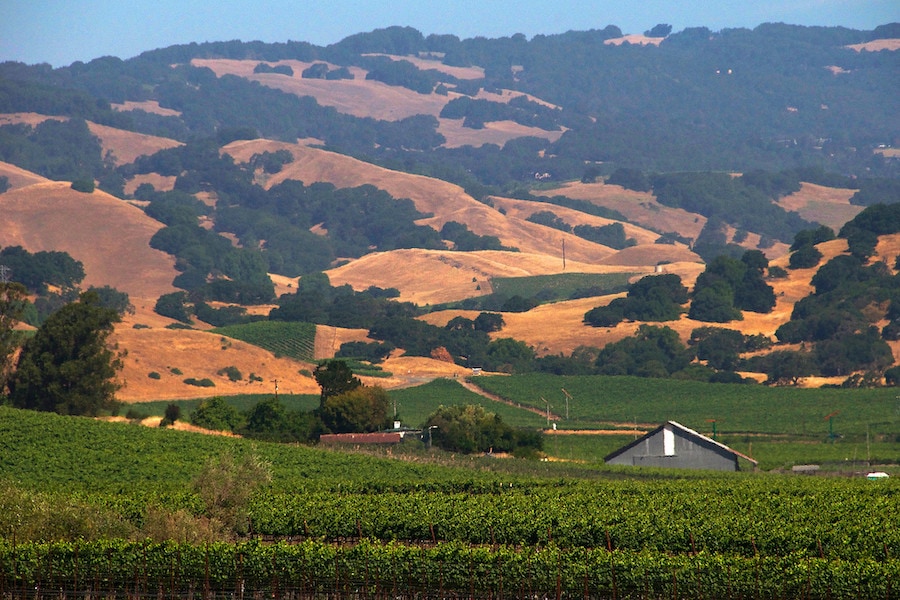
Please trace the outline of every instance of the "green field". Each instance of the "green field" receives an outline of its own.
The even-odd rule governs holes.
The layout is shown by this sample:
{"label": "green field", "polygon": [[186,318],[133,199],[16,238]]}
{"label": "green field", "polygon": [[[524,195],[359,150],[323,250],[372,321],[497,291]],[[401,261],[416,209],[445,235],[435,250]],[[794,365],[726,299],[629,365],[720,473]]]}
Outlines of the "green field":
{"label": "green field", "polygon": [[900,402],[895,388],[855,389],[804,389],[755,385],[719,384],[650,378],[590,376],[557,376],[541,374],[528,374],[508,377],[476,377],[472,381],[484,389],[521,404],[544,409],[542,397],[550,400],[553,414],[564,415],[566,403],[563,388],[573,397],[569,402],[569,420],[559,424],[567,428],[592,427],[599,423],[657,423],[673,420],[702,432],[711,432],[711,419],[715,419],[718,433],[792,434],[825,441],[829,435],[829,423],[825,417],[836,412],[831,425],[835,434],[847,437],[870,435],[886,441],[900,441]]}
{"label": "green field", "polygon": [[[890,580],[900,575],[900,530],[891,526],[900,512],[900,477],[874,482],[861,478],[805,477],[764,473],[708,473],[605,467],[596,463],[558,463],[444,454],[412,440],[382,456],[204,435],[0,407],[0,587],[9,592],[51,584],[56,589],[102,591],[128,589],[151,591],[212,589],[234,594],[235,585],[261,591],[358,589],[370,582],[369,592],[399,590],[395,597],[414,597],[416,582],[481,597],[512,598],[539,591],[542,598],[560,589],[568,597],[739,597],[890,598]],[[248,499],[246,510],[256,536],[291,540],[291,544],[232,538],[211,543],[177,542],[191,528],[203,529],[208,508],[193,481],[211,458],[254,456],[269,463],[273,478]],[[621,441],[620,436],[559,436],[547,441],[576,458],[588,438],[595,440],[594,451]],[[438,395],[455,393],[446,381],[430,389]]]}
{"label": "green field", "polygon": [[493,278],[491,282],[494,294],[502,295],[507,297],[518,296],[525,298],[537,298],[543,302],[547,302],[568,299],[576,292],[588,289],[595,289],[593,295],[602,295],[626,290],[629,280],[635,273],[590,274],[584,273],[565,273],[561,274],[521,277]]}
{"label": "green field", "polygon": [[277,356],[281,356],[307,362],[314,362],[314,354],[316,325],[309,323],[270,321],[258,321],[240,325],[232,325],[213,329],[212,332],[243,341],[263,348],[270,351]]}

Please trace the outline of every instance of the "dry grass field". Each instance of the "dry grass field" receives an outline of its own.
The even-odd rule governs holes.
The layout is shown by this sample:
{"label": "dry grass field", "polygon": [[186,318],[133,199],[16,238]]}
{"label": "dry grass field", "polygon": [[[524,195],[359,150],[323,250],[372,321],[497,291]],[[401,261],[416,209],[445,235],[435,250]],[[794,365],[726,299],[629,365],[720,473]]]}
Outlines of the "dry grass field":
{"label": "dry grass field", "polygon": [[127,293],[138,311],[151,310],[160,295],[174,291],[171,282],[178,273],[174,268],[174,257],[149,247],[149,240],[163,225],[128,203],[100,191],[89,194],[73,191],[68,182],[46,182],[12,190],[0,196],[0,210],[4,216],[4,225],[0,230],[0,246],[20,245],[32,252],[55,250],[64,251],[84,264],[85,274],[84,287],[109,285]]}
{"label": "dry grass field", "polygon": [[99,138],[105,156],[109,152],[116,165],[128,164],[133,162],[140,155],[151,155],[161,150],[181,146],[181,142],[165,138],[132,132],[88,122],[90,132]]}
{"label": "dry grass field", "polygon": [[22,169],[12,164],[0,161],[0,176],[5,176],[8,180],[9,188],[13,190],[40,183],[48,182],[49,180],[32,172]]}

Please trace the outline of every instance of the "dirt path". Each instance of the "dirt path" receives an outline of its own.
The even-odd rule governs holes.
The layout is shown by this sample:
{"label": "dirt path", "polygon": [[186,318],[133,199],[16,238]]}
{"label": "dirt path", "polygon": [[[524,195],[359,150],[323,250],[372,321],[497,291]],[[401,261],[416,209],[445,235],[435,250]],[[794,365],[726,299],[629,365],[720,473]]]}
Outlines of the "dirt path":
{"label": "dirt path", "polygon": [[[534,413],[542,417],[548,417],[548,412],[538,408],[527,406],[511,401],[500,396],[486,391],[481,388],[467,379],[462,379],[458,381],[465,389],[491,400]],[[549,415],[549,420],[554,421],[560,421],[561,417],[551,412]]]}

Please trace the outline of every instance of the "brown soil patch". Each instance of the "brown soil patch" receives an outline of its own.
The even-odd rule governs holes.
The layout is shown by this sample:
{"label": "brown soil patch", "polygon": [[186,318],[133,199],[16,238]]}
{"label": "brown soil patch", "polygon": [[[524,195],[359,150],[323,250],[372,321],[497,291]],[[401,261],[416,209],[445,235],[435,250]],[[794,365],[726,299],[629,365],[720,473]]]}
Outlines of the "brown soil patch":
{"label": "brown soil patch", "polygon": [[[285,358],[277,358],[269,352],[258,347],[216,334],[193,330],[147,329],[135,329],[124,326],[117,328],[111,340],[128,351],[120,377],[124,385],[116,397],[126,403],[164,399],[197,398],[248,393],[274,393],[276,380],[280,393],[319,393],[319,388],[314,379],[299,373],[301,369],[311,370],[311,365]],[[244,380],[233,382],[217,371],[229,366],[236,366],[241,372]],[[183,383],[185,378],[211,379],[216,387],[199,387]],[[251,372],[264,380],[249,382]],[[160,373],[161,379],[152,379],[147,375],[152,372]],[[180,376],[171,372],[173,368],[181,370]]]}
{"label": "brown soil patch", "polygon": [[153,186],[156,191],[160,192],[173,190],[177,176],[165,176],[154,173],[148,174],[140,174],[136,175],[131,179],[127,181],[124,187],[125,194],[132,195],[139,186],[144,183],[148,183]]}
{"label": "brown soil patch", "polygon": [[26,124],[32,127],[36,126],[49,119],[53,119],[59,121],[67,121],[69,117],[59,116],[49,116],[37,113],[24,112],[20,113],[14,113],[0,114],[0,125],[19,124]]}
{"label": "brown soil patch", "polygon": [[900,157],[900,148],[881,148],[875,150],[875,153],[881,154],[884,156],[893,158]]}
{"label": "brown soil patch", "polygon": [[6,176],[11,190],[12,190],[40,183],[44,183],[51,181],[39,175],[5,162],[0,162],[0,176]]}
{"label": "brown soil patch", "polygon": [[20,245],[31,252],[56,250],[66,252],[84,264],[86,274],[83,287],[109,285],[128,294],[136,308],[149,306],[150,310],[159,296],[174,291],[171,282],[177,274],[172,256],[149,247],[149,239],[163,226],[135,207],[99,190],[91,194],[76,192],[65,182],[48,182],[17,189],[0,195],[0,209],[4,216],[4,225],[0,232],[0,246]]}
{"label": "brown soil patch", "polygon": [[385,56],[395,61],[407,61],[414,65],[421,70],[435,70],[452,76],[458,79],[470,80],[483,79],[485,75],[483,68],[474,66],[466,67],[461,67],[445,65],[439,60],[424,58],[413,56],[403,56],[387,54],[376,54],[364,54],[364,56]]}
{"label": "brown soil patch", "polygon": [[653,45],[657,46],[666,38],[662,37],[650,37],[640,34],[630,34],[618,38],[610,39],[604,41],[604,44],[617,46],[626,43],[634,45]]}
{"label": "brown soil patch", "polygon": [[377,385],[387,389],[420,385],[437,378],[458,378],[461,382],[464,377],[472,374],[470,369],[455,364],[424,357],[400,356],[386,359],[380,366],[383,370],[392,374],[390,378],[360,378],[368,385]]}
{"label": "brown soil patch", "polygon": [[534,193],[547,196],[560,195],[575,199],[588,201],[594,204],[618,211],[632,223],[636,223],[654,231],[665,232],[676,232],[687,238],[696,239],[706,222],[706,217],[680,209],[671,208],[659,204],[650,192],[637,192],[617,186],[600,183],[590,183],[570,182],[558,188]]}
{"label": "brown soil patch", "polygon": [[121,104],[110,104],[114,110],[123,111],[141,110],[146,112],[164,116],[180,116],[182,112],[172,109],[161,107],[157,101],[148,100],[140,102],[130,101],[126,101]]}
{"label": "brown soil patch", "polygon": [[487,144],[495,144],[502,147],[509,140],[521,137],[531,136],[549,140],[555,143],[565,131],[548,131],[534,127],[530,127],[510,121],[487,122],[482,129],[474,129],[463,127],[463,119],[442,119],[439,122],[438,132],[444,136],[446,140],[443,146],[453,148],[467,145],[477,147]]}
{"label": "brown soil patch", "polygon": [[341,328],[324,325],[317,325],[316,330],[314,356],[316,360],[333,358],[335,354],[340,348],[342,344],[355,341],[370,342],[374,340],[368,338],[368,329],[353,329]]}
{"label": "brown soil patch", "polygon": [[806,220],[820,223],[829,226],[836,232],[848,221],[853,219],[864,207],[851,205],[848,200],[855,194],[856,190],[837,188],[832,188],[809,183],[802,183],[800,191],[780,199],[778,203],[784,209],[796,212]]}
{"label": "brown soil patch", "polygon": [[184,145],[180,142],[165,138],[132,132],[89,122],[88,125],[90,132],[99,138],[104,156],[110,151],[116,165],[132,163],[139,155],[151,155],[161,150]]}
{"label": "brown soil patch", "polygon": [[900,39],[881,39],[859,44],[845,46],[858,52],[864,51],[877,52],[883,50],[900,50]]}

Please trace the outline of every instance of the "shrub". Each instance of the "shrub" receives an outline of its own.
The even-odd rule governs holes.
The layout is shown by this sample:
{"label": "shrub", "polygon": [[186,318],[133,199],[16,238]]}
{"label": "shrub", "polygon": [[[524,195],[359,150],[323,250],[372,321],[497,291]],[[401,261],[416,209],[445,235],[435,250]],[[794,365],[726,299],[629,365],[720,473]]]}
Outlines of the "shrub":
{"label": "shrub", "polygon": [[186,384],[195,386],[200,387],[214,387],[215,383],[209,378],[204,378],[199,380],[195,378],[187,378],[183,380]]}
{"label": "shrub", "polygon": [[157,380],[161,379],[161,375],[159,372],[153,371],[149,373],[148,374],[148,378],[152,379]]}
{"label": "shrub", "polygon": [[237,367],[233,366],[228,366],[218,371],[217,374],[221,376],[223,375],[227,377],[230,381],[234,382],[242,380],[242,375],[240,371]]}

